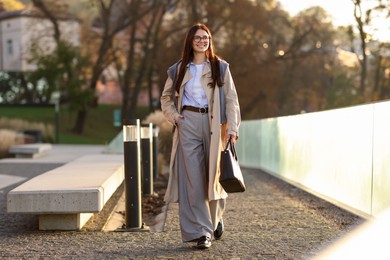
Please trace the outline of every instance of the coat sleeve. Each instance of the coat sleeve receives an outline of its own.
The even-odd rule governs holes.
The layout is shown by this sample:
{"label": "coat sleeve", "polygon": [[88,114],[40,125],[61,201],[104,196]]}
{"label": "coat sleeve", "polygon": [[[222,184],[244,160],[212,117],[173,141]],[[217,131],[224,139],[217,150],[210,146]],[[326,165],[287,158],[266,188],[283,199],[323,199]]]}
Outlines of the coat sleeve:
{"label": "coat sleeve", "polygon": [[175,105],[174,98],[177,98],[176,93],[176,92],[173,88],[173,83],[172,78],[168,77],[165,83],[165,85],[160,99],[162,112],[168,121],[174,125],[176,124],[175,119],[180,115]]}
{"label": "coat sleeve", "polygon": [[236,134],[238,137],[238,131],[241,121],[240,107],[239,104],[237,92],[235,86],[230,70],[229,66],[228,66],[225,73],[224,79],[224,83],[223,88],[225,93],[226,101],[226,106],[227,126],[227,130],[228,134]]}

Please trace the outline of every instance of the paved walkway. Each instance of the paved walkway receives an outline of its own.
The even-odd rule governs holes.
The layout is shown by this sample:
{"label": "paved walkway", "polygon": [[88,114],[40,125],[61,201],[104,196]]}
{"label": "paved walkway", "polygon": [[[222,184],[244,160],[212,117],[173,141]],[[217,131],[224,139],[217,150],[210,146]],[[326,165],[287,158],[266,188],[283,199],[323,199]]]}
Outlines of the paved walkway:
{"label": "paved walkway", "polygon": [[[108,232],[92,231],[58,232],[37,231],[37,217],[27,215],[13,215],[7,214],[5,205],[6,193],[16,185],[11,183],[0,185],[0,259],[30,259],[34,258],[51,259],[308,259],[317,255],[324,248],[343,236],[363,220],[324,201],[310,195],[258,170],[245,169],[244,174],[247,186],[247,192],[239,194],[233,194],[229,195],[227,210],[224,218],[225,226],[225,232],[222,241],[213,241],[211,249],[202,251],[195,248],[193,243],[182,243],[181,239],[177,214],[178,209],[177,204],[170,205],[164,232]],[[58,166],[58,163],[31,164],[21,163],[14,167],[10,167],[10,162],[5,163],[0,160],[0,178],[9,179],[13,176],[20,178],[29,178],[42,172]],[[29,172],[28,176],[21,174],[22,169]]]}

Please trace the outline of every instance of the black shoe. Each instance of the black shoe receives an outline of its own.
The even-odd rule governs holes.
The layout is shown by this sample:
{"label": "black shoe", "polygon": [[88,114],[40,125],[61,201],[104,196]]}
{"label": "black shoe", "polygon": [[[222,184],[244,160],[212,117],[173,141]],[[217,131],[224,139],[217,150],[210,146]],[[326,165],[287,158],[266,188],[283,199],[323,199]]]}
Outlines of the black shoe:
{"label": "black shoe", "polygon": [[199,238],[197,244],[197,248],[200,249],[206,249],[210,247],[211,245],[211,239],[205,236],[203,236]]}
{"label": "black shoe", "polygon": [[214,232],[214,237],[216,240],[220,240],[223,234],[223,231],[224,227],[222,219],[221,220],[218,224],[216,230]]}

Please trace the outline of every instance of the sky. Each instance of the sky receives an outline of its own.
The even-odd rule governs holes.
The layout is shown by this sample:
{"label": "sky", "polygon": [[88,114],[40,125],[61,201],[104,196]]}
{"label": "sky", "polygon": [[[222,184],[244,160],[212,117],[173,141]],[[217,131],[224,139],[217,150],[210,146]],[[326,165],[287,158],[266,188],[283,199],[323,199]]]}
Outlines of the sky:
{"label": "sky", "polygon": [[[324,8],[334,19],[333,23],[335,26],[346,25],[356,25],[353,15],[354,6],[351,0],[279,0],[284,9],[290,13],[291,15],[295,15],[299,12],[309,7],[314,6],[320,6]],[[378,20],[373,27],[377,30],[372,30],[373,38],[378,40],[390,42],[390,19],[381,19],[380,21]]]}

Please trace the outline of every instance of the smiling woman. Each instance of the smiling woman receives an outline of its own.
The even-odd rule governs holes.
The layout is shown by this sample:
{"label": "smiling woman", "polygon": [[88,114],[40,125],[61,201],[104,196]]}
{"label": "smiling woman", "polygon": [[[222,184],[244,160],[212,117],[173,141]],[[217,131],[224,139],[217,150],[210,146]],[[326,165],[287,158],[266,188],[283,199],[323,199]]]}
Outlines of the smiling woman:
{"label": "smiling woman", "polygon": [[[224,212],[227,194],[219,183],[219,156],[228,139],[235,143],[238,136],[238,129],[241,118],[236,89],[227,63],[219,58],[214,52],[211,31],[203,24],[196,24],[188,30],[184,43],[181,61],[172,66],[168,71],[168,75],[171,75],[172,68],[178,70],[177,79],[175,73],[167,78],[161,98],[162,111],[167,120],[175,126],[174,131],[168,184],[165,202],[179,202],[179,216],[182,238],[182,242],[196,242],[199,249],[210,248],[212,239],[219,240],[224,230],[222,216]],[[220,64],[227,66],[224,74],[220,69]],[[220,118],[226,113],[227,123]]]}

